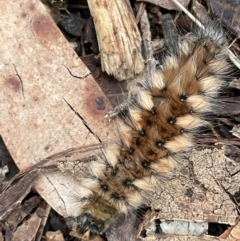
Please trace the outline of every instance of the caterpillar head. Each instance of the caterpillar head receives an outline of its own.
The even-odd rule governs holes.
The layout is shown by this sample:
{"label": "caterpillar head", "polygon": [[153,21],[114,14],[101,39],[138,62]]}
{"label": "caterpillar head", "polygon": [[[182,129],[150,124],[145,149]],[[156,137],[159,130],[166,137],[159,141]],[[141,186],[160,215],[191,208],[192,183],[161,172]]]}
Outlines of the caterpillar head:
{"label": "caterpillar head", "polygon": [[68,224],[72,229],[72,230],[71,234],[76,237],[85,240],[93,240],[96,236],[100,236],[116,221],[119,216],[117,210],[102,199],[98,198],[93,198],[84,208],[84,209],[83,213],[79,216],[70,218],[71,220]]}
{"label": "caterpillar head", "polygon": [[95,238],[96,236],[101,235],[104,231],[104,220],[94,218],[90,213],[85,213],[75,218],[75,222],[76,222],[74,229],[73,227],[74,232],[73,233],[72,232],[73,236],[81,237],[81,239],[86,240],[91,240]]}

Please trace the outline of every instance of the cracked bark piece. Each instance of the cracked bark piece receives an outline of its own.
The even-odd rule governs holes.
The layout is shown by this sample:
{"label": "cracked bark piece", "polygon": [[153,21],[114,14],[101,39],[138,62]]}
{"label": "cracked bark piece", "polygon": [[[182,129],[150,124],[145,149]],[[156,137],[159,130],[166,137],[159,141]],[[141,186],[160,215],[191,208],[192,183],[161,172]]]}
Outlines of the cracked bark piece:
{"label": "cracked bark piece", "polygon": [[[50,155],[75,147],[96,144],[102,141],[107,141],[110,137],[108,120],[104,117],[111,107],[107,99],[90,74],[90,72],[75,53],[70,45],[61,33],[42,3],[38,0],[18,0],[20,1],[0,5],[0,29],[1,33],[0,44],[1,61],[0,66],[0,133],[6,146],[18,167],[22,171]],[[43,175],[37,180],[35,186],[37,190],[55,210],[64,216],[68,215],[60,192],[51,184],[68,178],[59,172],[55,181]]]}
{"label": "cracked bark piece", "polygon": [[115,77],[116,79],[121,80],[128,79],[139,73],[143,70],[144,64],[141,52],[141,37],[130,5],[129,0],[114,0],[110,1],[100,0],[88,0],[89,9],[93,18],[97,35],[101,61],[102,70]]}
{"label": "cracked bark piece", "polygon": [[214,148],[216,149],[204,149],[200,151],[194,150],[189,155],[185,157],[185,162],[182,159],[178,169],[170,181],[163,182],[162,186],[157,188],[155,192],[148,200],[149,205],[154,209],[160,210],[159,213],[159,218],[163,218],[169,220],[174,219],[189,220],[201,222],[210,222],[230,224],[234,224],[237,216],[237,208],[227,193],[234,195],[239,189],[240,177],[240,167],[239,163],[225,157],[224,150]]}

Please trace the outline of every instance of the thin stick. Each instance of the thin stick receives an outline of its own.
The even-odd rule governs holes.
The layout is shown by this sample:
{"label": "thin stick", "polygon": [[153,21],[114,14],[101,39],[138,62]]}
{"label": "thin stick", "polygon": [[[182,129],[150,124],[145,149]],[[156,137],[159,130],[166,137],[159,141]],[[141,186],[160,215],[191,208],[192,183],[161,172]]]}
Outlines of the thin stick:
{"label": "thin stick", "polygon": [[83,146],[72,148],[59,152],[41,160],[37,163],[33,165],[28,167],[25,169],[21,171],[11,178],[7,184],[1,189],[1,192],[7,189],[14,180],[23,176],[27,173],[28,173],[34,169],[39,168],[43,168],[45,164],[49,162],[50,161],[54,161],[55,158],[55,162],[58,157],[62,157],[66,154],[82,153],[83,153],[94,150],[103,148],[105,144],[101,143],[97,143],[99,144],[95,144]]}
{"label": "thin stick", "polygon": [[204,25],[193,16],[183,5],[176,0],[172,0],[173,3],[174,1],[174,4],[180,8],[188,17],[202,29],[205,30],[205,29]]}

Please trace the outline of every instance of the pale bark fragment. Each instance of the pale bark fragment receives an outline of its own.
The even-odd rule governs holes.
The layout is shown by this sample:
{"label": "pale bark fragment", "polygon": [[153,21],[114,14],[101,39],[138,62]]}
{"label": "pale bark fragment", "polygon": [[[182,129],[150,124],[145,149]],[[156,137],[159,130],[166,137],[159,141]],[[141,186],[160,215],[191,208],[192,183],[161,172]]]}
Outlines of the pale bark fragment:
{"label": "pale bark fragment", "polygon": [[[61,33],[43,5],[39,0],[19,0],[0,4],[0,30],[1,34],[0,43],[0,54],[1,58],[0,65],[0,133],[10,153],[20,170],[24,170],[28,167],[53,154],[75,147],[99,143],[99,141],[107,141],[110,136],[108,121],[104,117],[111,107],[107,99],[91,76],[89,71],[81,61]],[[67,198],[63,200],[57,189],[53,184],[68,178],[60,172],[52,178],[51,173],[40,176],[35,185],[37,190],[55,210],[64,216],[68,216],[64,202],[70,202]],[[66,195],[67,186],[72,184],[69,179],[65,190]]]}
{"label": "pale bark fragment", "polygon": [[129,0],[113,0],[109,1],[101,0],[88,0],[88,4],[93,18],[97,35],[101,61],[102,69],[119,80],[128,79],[139,73],[143,70],[144,64],[141,52],[141,37],[130,5]]}

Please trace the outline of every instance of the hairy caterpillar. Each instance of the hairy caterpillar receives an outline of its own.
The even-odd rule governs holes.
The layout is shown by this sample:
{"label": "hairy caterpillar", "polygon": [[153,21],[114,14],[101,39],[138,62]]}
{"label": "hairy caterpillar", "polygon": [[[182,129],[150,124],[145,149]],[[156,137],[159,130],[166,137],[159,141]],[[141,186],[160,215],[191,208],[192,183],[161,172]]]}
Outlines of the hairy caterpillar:
{"label": "hairy caterpillar", "polygon": [[142,90],[138,93],[135,103],[124,112],[124,117],[119,122],[118,141],[114,144],[108,146],[101,155],[97,156],[97,161],[91,163],[81,179],[84,203],[81,207],[81,215],[76,218],[77,224],[76,229],[83,238],[90,239],[97,234],[101,234],[122,215],[126,215],[144,203],[144,197],[150,194],[155,186],[161,184],[161,177],[168,175],[181,158],[180,153],[192,147],[194,143],[193,138],[199,127],[205,126],[209,123],[205,119],[206,114],[210,112],[215,105],[214,99],[218,94],[231,70],[231,66],[227,60],[226,40],[221,29],[216,23],[210,23],[206,30],[199,30],[186,38],[177,40],[176,46],[166,52],[163,66],[142,83]]}

